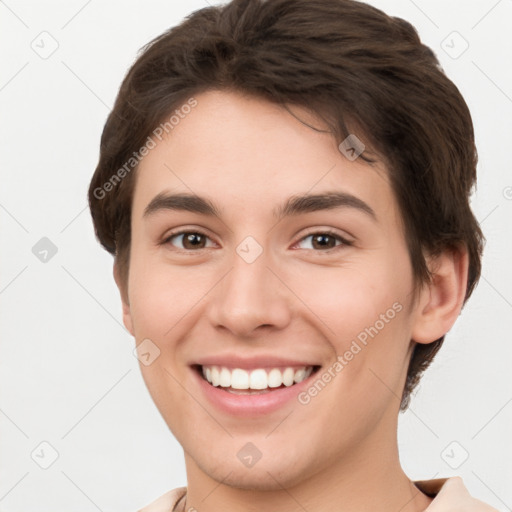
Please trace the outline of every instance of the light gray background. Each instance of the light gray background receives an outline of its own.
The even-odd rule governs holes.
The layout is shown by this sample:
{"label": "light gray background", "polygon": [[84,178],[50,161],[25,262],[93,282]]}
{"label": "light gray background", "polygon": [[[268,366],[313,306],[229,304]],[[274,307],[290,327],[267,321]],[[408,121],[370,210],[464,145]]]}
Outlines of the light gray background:
{"label": "light gray background", "polygon": [[[170,489],[186,483],[182,451],[164,424],[144,385],[133,350],[135,344],[122,325],[120,301],[112,277],[112,259],[96,243],[86,202],[86,191],[98,157],[100,134],[122,79],[141,46],[192,11],[207,6],[207,1],[112,1],[22,2],[0,1],[1,72],[0,76],[1,134],[0,218],[1,222],[0,325],[0,508],[3,512],[72,510],[76,512],[136,510]],[[433,366],[427,372],[408,412],[400,416],[399,441],[403,467],[412,480],[461,475],[471,493],[502,511],[512,508],[512,406],[510,321],[512,310],[512,173],[510,148],[512,131],[512,1],[371,0],[372,5],[413,22],[423,40],[435,50],[448,76],[456,83],[469,104],[474,119],[479,153],[479,185],[472,204],[488,240],[481,282],[447,339]],[[31,250],[42,237],[48,237],[59,251],[42,263]],[[52,463],[52,449],[59,457],[47,470],[39,466]],[[51,56],[45,55],[57,44],[58,48]],[[460,55],[466,40],[470,47]]]}

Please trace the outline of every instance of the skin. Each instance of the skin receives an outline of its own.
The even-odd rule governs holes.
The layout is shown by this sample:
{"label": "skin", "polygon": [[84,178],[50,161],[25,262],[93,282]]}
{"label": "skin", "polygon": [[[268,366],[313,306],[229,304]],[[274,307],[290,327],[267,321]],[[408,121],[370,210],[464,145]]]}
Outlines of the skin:
{"label": "skin", "polygon": [[[148,338],[160,349],[160,355],[148,366],[141,364],[142,375],[159,411],[184,450],[188,485],[185,511],[192,507],[201,512],[276,510],[413,512],[424,510],[432,500],[420,492],[408,478],[399,464],[397,437],[398,412],[409,358],[415,343],[431,343],[452,327],[462,307],[467,277],[468,258],[465,250],[446,252],[428,262],[437,275],[431,284],[423,286],[414,303],[412,270],[399,212],[383,163],[371,166],[359,158],[352,162],[341,153],[331,135],[310,129],[283,108],[256,98],[226,91],[209,91],[196,96],[198,104],[142,161],[137,172],[132,214],[132,237],[128,283],[121,282],[116,264],[113,272],[122,295],[124,323],[138,343]],[[366,327],[373,325],[396,301],[403,307],[307,406],[293,399],[275,413],[249,419],[223,413],[210,404],[202,393],[189,365],[199,356],[230,352],[249,357],[265,353],[317,362],[325,372]],[[306,213],[276,221],[271,211],[293,195],[343,190],[357,196],[375,211],[377,222],[364,212],[350,207]],[[146,217],[143,212],[152,199],[161,192],[198,194],[218,205],[222,215],[220,219],[186,211],[160,210]],[[263,248],[263,253],[250,265],[236,253],[236,247],[249,235]],[[241,463],[236,453],[249,441],[261,451],[263,457],[250,469]],[[353,243],[347,246],[335,238],[328,238],[328,249],[314,242],[312,234],[325,233],[326,228]],[[180,234],[169,240],[171,231],[204,232],[199,247],[188,244]],[[293,106],[294,114],[321,128],[321,122],[304,110]]]}

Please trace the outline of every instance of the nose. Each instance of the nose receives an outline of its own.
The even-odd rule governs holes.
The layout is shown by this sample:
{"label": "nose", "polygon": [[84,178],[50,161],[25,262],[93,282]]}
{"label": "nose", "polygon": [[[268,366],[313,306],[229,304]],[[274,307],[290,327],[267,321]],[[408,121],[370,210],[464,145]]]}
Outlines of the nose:
{"label": "nose", "polygon": [[263,330],[282,329],[289,324],[292,314],[290,301],[292,294],[287,286],[283,283],[283,279],[264,251],[253,261],[247,259],[243,253],[235,253],[230,260],[231,268],[212,291],[210,295],[210,301],[207,314],[212,325],[218,329],[225,328],[238,338],[248,338],[260,336]]}

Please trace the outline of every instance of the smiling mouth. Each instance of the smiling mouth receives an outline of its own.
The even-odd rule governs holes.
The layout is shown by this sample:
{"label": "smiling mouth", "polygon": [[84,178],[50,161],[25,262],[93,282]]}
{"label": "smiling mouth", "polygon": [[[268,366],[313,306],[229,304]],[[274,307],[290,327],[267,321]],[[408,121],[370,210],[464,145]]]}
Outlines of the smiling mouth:
{"label": "smiling mouth", "polygon": [[214,365],[192,365],[192,367],[201,377],[213,387],[217,387],[222,390],[233,394],[244,395],[254,395],[268,393],[280,389],[293,386],[305,380],[320,369],[319,365],[296,367],[257,368],[250,370]]}

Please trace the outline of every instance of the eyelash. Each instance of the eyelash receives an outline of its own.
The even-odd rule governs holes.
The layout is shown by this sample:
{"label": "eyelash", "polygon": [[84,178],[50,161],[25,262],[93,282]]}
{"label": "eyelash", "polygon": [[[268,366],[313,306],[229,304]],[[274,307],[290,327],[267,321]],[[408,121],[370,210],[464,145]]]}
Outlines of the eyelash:
{"label": "eyelash", "polygon": [[[332,248],[321,250],[310,249],[315,252],[322,253],[330,253],[341,249],[345,246],[352,246],[353,243],[332,230],[326,229],[328,230],[313,231],[303,236],[296,244],[314,235],[327,235],[336,239],[342,243]],[[170,243],[171,239],[180,235],[189,234],[198,234],[207,238],[211,238],[207,234],[200,230],[180,230],[182,231],[171,232],[161,243],[161,245],[166,245]],[[191,253],[193,252],[198,252],[194,250],[175,248],[179,252]]]}

